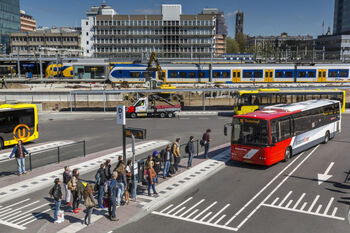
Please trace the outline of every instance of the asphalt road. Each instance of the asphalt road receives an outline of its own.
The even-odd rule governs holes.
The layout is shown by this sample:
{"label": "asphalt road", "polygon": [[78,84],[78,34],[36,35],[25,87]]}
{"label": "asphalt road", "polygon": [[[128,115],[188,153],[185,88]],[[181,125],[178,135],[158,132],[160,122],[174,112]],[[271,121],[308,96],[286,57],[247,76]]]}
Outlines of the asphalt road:
{"label": "asphalt road", "polygon": [[[270,167],[264,167],[234,162],[228,162],[226,167],[214,176],[183,194],[137,222],[131,223],[116,231],[120,233],[127,233],[150,232],[156,233],[201,232],[205,233],[218,232],[231,232],[256,233],[267,232],[272,233],[289,232],[328,233],[333,232],[338,233],[349,232],[350,228],[348,217],[350,200],[349,194],[350,190],[350,162],[349,158],[350,144],[350,115],[343,115],[342,133],[338,135],[326,145],[322,144],[294,157],[286,163],[279,163]],[[319,185],[318,174],[323,174],[327,169],[331,178]]]}

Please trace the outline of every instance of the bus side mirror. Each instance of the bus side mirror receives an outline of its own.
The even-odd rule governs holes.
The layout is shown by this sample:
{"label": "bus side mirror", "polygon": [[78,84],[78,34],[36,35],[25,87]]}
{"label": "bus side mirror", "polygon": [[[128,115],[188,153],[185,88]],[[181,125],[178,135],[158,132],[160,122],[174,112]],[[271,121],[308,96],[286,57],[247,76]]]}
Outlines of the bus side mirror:
{"label": "bus side mirror", "polygon": [[224,135],[227,136],[227,126],[225,124],[224,129]]}

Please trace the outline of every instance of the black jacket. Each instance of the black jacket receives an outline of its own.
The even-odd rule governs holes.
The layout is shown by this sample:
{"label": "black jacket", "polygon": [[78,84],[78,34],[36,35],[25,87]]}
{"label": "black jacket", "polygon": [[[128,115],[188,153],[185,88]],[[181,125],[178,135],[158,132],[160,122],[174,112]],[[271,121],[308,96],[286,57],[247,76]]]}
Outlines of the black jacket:
{"label": "black jacket", "polygon": [[188,144],[188,149],[190,154],[193,155],[194,153],[194,143],[191,141],[189,141]]}
{"label": "black jacket", "polygon": [[106,179],[109,180],[111,177],[111,165],[107,165],[105,168],[105,171],[104,169]]}
{"label": "black jacket", "polygon": [[104,169],[99,168],[98,172],[100,173],[100,185],[104,185],[104,184],[107,180]]}
{"label": "black jacket", "polygon": [[71,177],[70,173],[63,172],[63,182],[64,184],[68,184],[68,183],[71,178]]}
{"label": "black jacket", "polygon": [[53,188],[52,195],[55,201],[60,201],[58,200],[62,199],[62,195],[61,186],[59,184],[55,184]]}
{"label": "black jacket", "polygon": [[172,150],[168,151],[165,149],[164,148],[161,152],[161,157],[164,163],[166,162],[167,153],[169,153],[170,161],[171,164],[173,161],[173,153],[172,155],[171,151]]}

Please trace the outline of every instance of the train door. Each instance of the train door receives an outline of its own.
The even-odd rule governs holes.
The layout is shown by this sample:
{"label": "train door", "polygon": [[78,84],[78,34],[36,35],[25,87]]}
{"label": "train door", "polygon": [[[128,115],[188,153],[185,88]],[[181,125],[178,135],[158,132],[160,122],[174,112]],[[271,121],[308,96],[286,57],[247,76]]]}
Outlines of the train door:
{"label": "train door", "polygon": [[232,81],[235,83],[241,82],[241,70],[233,70],[232,73]]}
{"label": "train door", "polygon": [[320,82],[326,82],[326,78],[327,70],[325,69],[319,69],[318,72],[318,77],[317,81]]}
{"label": "train door", "polygon": [[273,82],[273,70],[265,70],[265,80],[263,81],[268,82]]}

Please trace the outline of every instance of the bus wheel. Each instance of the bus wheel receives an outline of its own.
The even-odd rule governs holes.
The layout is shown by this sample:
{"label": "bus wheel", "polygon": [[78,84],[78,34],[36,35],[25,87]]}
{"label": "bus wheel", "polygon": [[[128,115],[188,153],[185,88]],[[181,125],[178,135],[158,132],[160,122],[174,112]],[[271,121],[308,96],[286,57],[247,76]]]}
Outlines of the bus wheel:
{"label": "bus wheel", "polygon": [[171,112],[170,111],[167,115],[168,118],[172,118],[173,117],[173,113]]}
{"label": "bus wheel", "polygon": [[4,142],[2,138],[0,138],[0,150],[4,149]]}
{"label": "bus wheel", "polygon": [[324,138],[324,142],[322,143],[327,144],[330,138],[330,134],[329,131],[327,131]]}
{"label": "bus wheel", "polygon": [[166,115],[163,111],[161,114],[160,112],[160,117],[163,118],[165,118]]}
{"label": "bus wheel", "polygon": [[288,146],[285,152],[284,162],[287,162],[291,157],[291,148],[289,147]]}
{"label": "bus wheel", "polygon": [[136,113],[131,113],[130,117],[131,115],[131,118],[136,118],[137,117]]}

